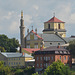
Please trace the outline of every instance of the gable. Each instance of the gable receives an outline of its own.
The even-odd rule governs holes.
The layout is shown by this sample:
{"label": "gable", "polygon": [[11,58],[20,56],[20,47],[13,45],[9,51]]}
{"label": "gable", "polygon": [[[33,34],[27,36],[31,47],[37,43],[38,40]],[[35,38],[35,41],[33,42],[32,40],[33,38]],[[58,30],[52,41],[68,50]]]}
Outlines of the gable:
{"label": "gable", "polygon": [[32,30],[26,37],[26,40],[34,40],[43,39],[41,37]]}

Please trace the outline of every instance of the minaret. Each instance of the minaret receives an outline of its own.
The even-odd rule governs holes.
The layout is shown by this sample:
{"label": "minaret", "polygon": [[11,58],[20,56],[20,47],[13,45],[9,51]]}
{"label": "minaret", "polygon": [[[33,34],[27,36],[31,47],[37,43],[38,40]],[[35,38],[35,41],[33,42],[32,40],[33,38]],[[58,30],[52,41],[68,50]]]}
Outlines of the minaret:
{"label": "minaret", "polygon": [[21,44],[21,48],[25,48],[25,29],[23,17],[23,11],[21,11],[21,15],[20,24],[20,38]]}

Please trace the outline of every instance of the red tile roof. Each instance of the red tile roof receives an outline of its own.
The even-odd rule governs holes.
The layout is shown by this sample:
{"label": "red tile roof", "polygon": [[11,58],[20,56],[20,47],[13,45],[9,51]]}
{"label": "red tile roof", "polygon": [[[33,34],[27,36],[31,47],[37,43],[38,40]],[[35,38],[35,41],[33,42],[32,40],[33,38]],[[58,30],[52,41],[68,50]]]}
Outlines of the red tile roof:
{"label": "red tile roof", "polygon": [[32,53],[41,49],[29,48],[23,48],[23,50],[25,50],[30,53]]}
{"label": "red tile roof", "polygon": [[36,33],[32,30],[32,31],[38,38],[42,39],[44,38],[42,38]]}
{"label": "red tile roof", "polygon": [[64,23],[66,23],[60,20],[55,17],[52,18],[46,22],[44,23],[55,22]]}

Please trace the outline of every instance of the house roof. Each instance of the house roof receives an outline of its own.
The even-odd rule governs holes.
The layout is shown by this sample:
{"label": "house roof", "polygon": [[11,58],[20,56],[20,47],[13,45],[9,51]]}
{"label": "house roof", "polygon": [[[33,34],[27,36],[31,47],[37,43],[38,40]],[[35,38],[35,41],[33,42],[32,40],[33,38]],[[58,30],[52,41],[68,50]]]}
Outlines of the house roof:
{"label": "house roof", "polygon": [[38,34],[39,36],[43,38],[44,41],[50,41],[48,42],[52,41],[56,42],[54,41],[63,42],[63,39],[62,39],[58,36],[55,34]]}
{"label": "house roof", "polygon": [[30,57],[34,58],[30,55],[29,56],[26,52],[23,56],[22,53],[18,53],[12,52],[2,52],[0,53],[6,57]]}
{"label": "house roof", "polygon": [[70,38],[72,37],[66,37],[62,39],[66,40],[66,42],[69,42],[75,40],[75,38],[74,37]]}
{"label": "house roof", "polygon": [[48,47],[42,50],[45,51],[69,51],[67,50],[63,47],[59,46],[52,46]]}
{"label": "house roof", "polygon": [[51,46],[46,48],[42,50],[40,50],[35,52],[35,55],[46,54],[61,54],[59,55],[63,54],[61,55],[65,54],[68,54],[69,56],[70,52],[63,47],[57,46]]}
{"label": "house roof", "polygon": [[44,38],[42,38],[36,33],[32,30],[31,32],[33,32],[38,38],[42,39]]}
{"label": "house roof", "polygon": [[62,21],[55,17],[52,17],[51,19],[44,23],[56,22],[59,23],[66,23]]}
{"label": "house roof", "polygon": [[30,53],[32,53],[41,49],[29,48],[23,48],[23,50],[25,50]]}

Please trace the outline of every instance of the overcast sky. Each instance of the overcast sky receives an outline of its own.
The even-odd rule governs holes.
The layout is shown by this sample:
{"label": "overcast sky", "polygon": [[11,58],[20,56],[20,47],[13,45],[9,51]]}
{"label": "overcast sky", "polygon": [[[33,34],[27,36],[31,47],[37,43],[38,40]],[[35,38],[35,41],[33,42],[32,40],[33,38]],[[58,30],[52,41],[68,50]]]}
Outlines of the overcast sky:
{"label": "overcast sky", "polygon": [[38,33],[42,32],[44,25],[43,23],[47,21],[51,18],[53,17],[53,13],[55,12],[55,16],[59,19],[65,22],[66,22],[65,25],[65,27],[67,31],[67,37],[70,37],[71,35],[75,35],[75,0],[0,0],[0,34],[4,34],[8,36],[10,38],[14,38],[12,37],[19,39],[20,37],[20,28],[19,30],[20,22],[20,18],[21,10],[23,10],[24,16],[24,24],[26,28],[25,29],[25,36],[27,33],[27,29],[28,27],[30,31],[31,30],[31,26],[35,26],[33,27],[35,31],[35,27],[36,29],[37,27]]}

